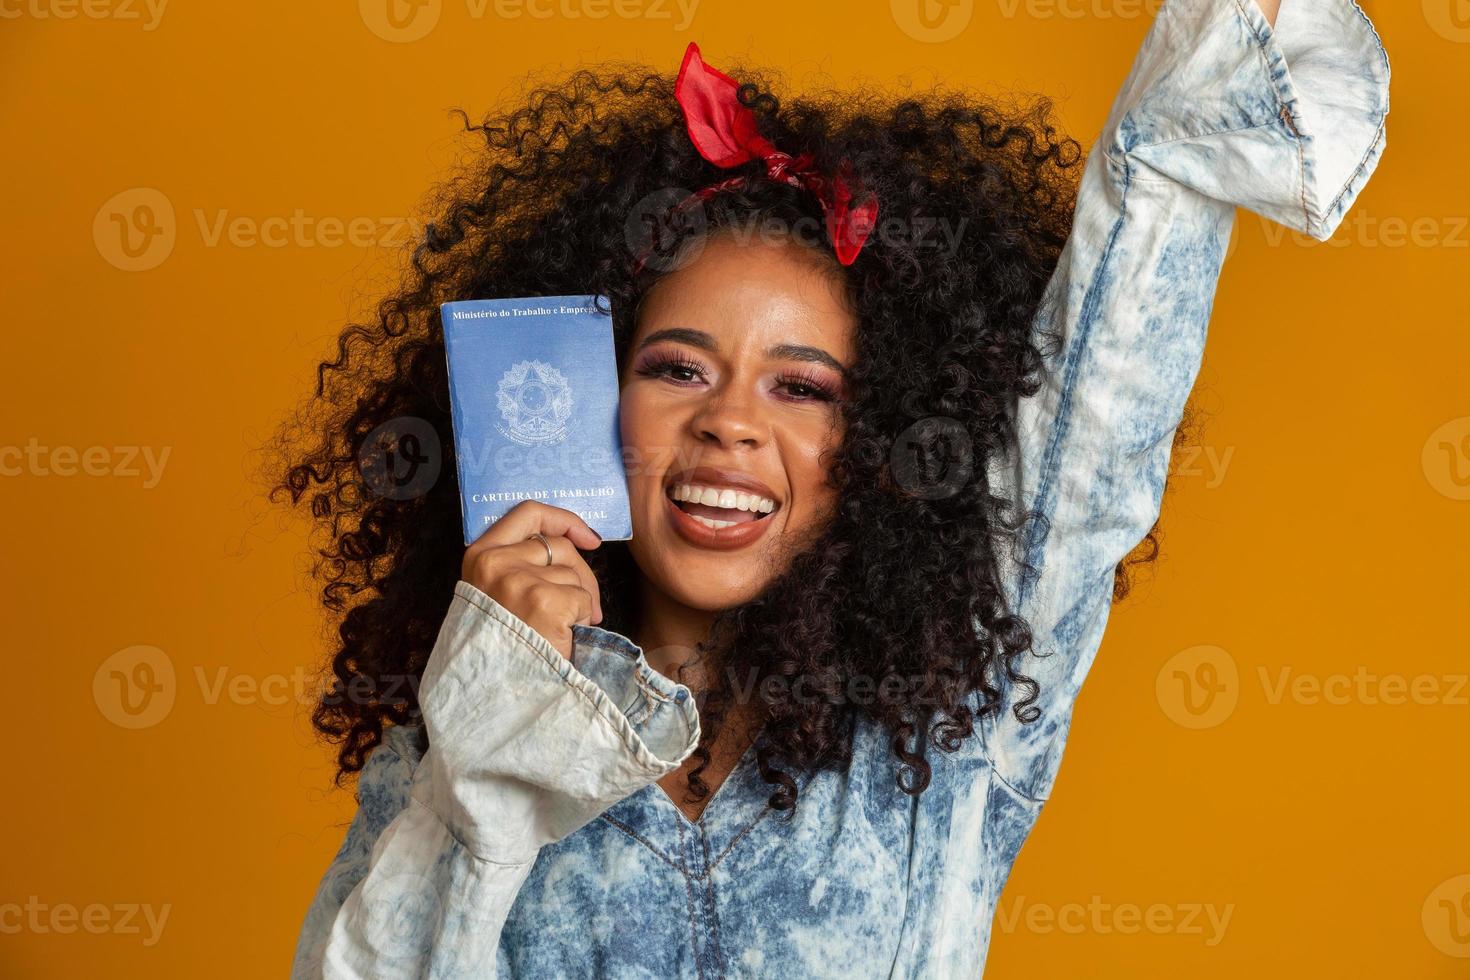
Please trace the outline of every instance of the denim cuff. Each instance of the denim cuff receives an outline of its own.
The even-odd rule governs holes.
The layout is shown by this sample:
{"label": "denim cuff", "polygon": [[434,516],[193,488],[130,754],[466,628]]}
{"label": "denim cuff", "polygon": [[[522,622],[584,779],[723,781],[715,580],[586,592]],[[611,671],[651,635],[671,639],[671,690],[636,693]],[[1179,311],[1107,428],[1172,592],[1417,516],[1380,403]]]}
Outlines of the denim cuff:
{"label": "denim cuff", "polygon": [[573,627],[574,640],[572,662],[574,669],[598,686],[625,717],[642,740],[657,756],[670,757],[681,754],[690,731],[699,732],[698,707],[689,688],[652,669],[641,649],[621,634],[595,627],[578,625]]}
{"label": "denim cuff", "polygon": [[[1133,179],[1149,180],[1155,174],[1324,240],[1330,237],[1374,169],[1384,149],[1390,73],[1387,55],[1373,25],[1353,0],[1287,0],[1273,28],[1254,0],[1171,0],[1161,10],[1114,109],[1103,151]],[[1125,159],[1143,167],[1128,168]]]}
{"label": "denim cuff", "polygon": [[648,772],[659,774],[676,769],[699,742],[700,724],[696,703],[689,689],[654,671],[637,645],[621,635],[595,627],[574,625],[573,657],[570,661],[530,626],[495,600],[463,580],[455,588],[455,596],[517,638],[560,677],[567,687],[585,695],[631,750],[631,762]]}

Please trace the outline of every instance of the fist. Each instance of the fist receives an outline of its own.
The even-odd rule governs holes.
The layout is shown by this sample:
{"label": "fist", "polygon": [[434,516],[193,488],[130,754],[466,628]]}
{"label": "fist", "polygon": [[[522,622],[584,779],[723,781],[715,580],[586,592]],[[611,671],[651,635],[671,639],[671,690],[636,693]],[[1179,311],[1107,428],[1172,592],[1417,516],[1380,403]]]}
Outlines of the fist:
{"label": "fist", "polygon": [[[599,584],[578,549],[591,550],[601,545],[601,539],[580,517],[564,509],[534,501],[525,501],[512,508],[465,551],[460,578],[491,597],[543,637],[566,658],[572,658],[573,625],[595,625],[602,620]],[[532,534],[543,534],[551,552],[549,564],[547,547]]]}

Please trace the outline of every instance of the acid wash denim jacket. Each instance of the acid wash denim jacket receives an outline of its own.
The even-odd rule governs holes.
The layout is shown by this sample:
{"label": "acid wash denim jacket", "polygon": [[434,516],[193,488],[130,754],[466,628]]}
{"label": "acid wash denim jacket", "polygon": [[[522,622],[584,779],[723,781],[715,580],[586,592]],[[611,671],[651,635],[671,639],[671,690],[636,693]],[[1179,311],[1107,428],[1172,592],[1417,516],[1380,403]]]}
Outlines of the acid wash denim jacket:
{"label": "acid wash denim jacket", "polygon": [[899,791],[887,735],[859,724],[850,767],[803,778],[794,819],[772,813],[750,749],[693,822],[654,784],[694,750],[701,730],[691,691],[651,669],[639,648],[616,632],[576,626],[571,661],[490,597],[460,582],[419,688],[430,747],[421,757],[414,728],[391,729],[360,775],[358,812],[307,913],[293,968],[294,977],[497,977],[971,977],[981,975],[999,893],[1056,777],[1073,705],[1107,622],[1115,566],[1151,528],[1160,507],[1173,434],[1201,361],[1212,301],[1238,206],[1320,239],[1330,237],[1384,150],[1390,67],[1373,25],[1351,0],[1284,0],[1274,31],[1253,0],[1166,0],[1085,168],[1073,229],[1036,324],[1057,339],[1041,392],[1018,403],[1019,450],[995,464],[991,483],[1043,518],[1005,567],[1009,605],[1030,623],[1040,655],[1022,667],[1040,683],[1040,720],[1021,725],[1010,710],[991,714],[958,752],[935,754],[932,784],[916,799]]}

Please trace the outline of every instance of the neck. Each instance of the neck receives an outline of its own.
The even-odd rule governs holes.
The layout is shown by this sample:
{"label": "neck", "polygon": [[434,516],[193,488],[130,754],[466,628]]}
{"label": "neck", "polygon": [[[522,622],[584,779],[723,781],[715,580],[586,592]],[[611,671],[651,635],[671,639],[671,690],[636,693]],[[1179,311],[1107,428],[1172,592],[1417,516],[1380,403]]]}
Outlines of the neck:
{"label": "neck", "polygon": [[716,614],[711,611],[696,609],[677,602],[642,579],[638,588],[636,628],[631,639],[644,650],[647,661],[653,669],[697,691],[705,686],[700,667],[692,666],[681,676],[678,668],[694,659],[696,645],[707,640]]}

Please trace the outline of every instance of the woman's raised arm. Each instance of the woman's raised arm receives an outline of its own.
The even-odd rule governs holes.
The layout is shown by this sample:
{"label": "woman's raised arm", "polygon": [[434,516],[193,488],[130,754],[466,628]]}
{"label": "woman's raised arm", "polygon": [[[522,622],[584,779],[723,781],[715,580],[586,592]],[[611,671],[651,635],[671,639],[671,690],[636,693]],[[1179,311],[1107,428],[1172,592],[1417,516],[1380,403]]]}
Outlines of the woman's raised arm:
{"label": "woman's raised arm", "polygon": [[[1207,325],[1237,206],[1324,240],[1330,236],[1374,169],[1383,150],[1389,74],[1387,58],[1371,23],[1351,0],[1284,0],[1273,28],[1256,0],[1168,0],[1160,11],[1085,168],[1073,229],[1038,316],[1037,330],[1050,340],[1044,386],[1017,407],[1019,449],[1014,457],[996,462],[991,481],[1034,516],[1007,571],[1010,606],[1032,626],[1035,653],[1019,669],[1040,683],[1037,721],[1022,725],[1008,709],[1027,692],[1015,686],[1004,710],[984,723],[985,745],[998,774],[1023,796],[1040,801],[1051,791],[1075,700],[1109,617],[1115,567],[1149,531],[1159,512],[1173,437],[1202,359]],[[1291,286],[1275,280],[1259,285],[1262,312],[1288,327]]]}
{"label": "woman's raised arm", "polygon": [[[455,594],[420,685],[420,704],[431,743],[420,759],[411,729],[393,729],[370,757],[359,781],[360,807],[341,850],[323,879],[300,934],[292,976],[298,978],[461,976],[494,977],[501,928],[540,848],[571,834],[614,803],[677,768],[699,742],[699,718],[689,690],[654,672],[644,660],[593,642],[578,644],[575,667],[542,636],[487,595],[462,580]],[[603,631],[578,626],[578,640],[592,639]]]}

